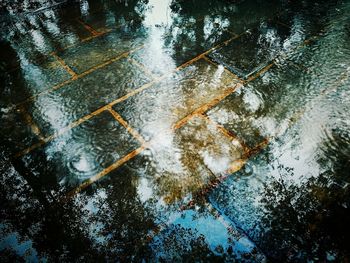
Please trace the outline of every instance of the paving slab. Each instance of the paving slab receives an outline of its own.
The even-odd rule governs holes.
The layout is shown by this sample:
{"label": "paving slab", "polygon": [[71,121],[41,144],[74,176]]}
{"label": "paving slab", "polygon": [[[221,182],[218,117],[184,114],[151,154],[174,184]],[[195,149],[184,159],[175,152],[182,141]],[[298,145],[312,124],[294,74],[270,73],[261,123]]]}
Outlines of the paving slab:
{"label": "paving slab", "polygon": [[21,61],[17,69],[7,72],[2,72],[0,75],[0,79],[2,83],[0,90],[0,105],[5,108],[13,106],[26,100],[27,99],[51,88],[58,84],[63,82],[71,78],[71,76],[62,66],[59,62],[52,57],[48,57],[48,58],[40,62],[40,64],[34,64],[24,58]]}
{"label": "paving slab", "polygon": [[124,53],[140,47],[143,43],[144,39],[144,33],[142,28],[131,32],[114,31],[84,42],[71,48],[58,52],[57,55],[64,60],[67,65],[74,71],[79,74],[105,62],[117,57]]}
{"label": "paving slab", "polygon": [[222,217],[218,217],[217,212],[205,206],[194,209],[185,210],[180,213],[173,213],[170,217],[167,227],[154,237],[150,245],[154,254],[151,260],[160,261],[174,261],[195,260],[199,257],[206,260],[211,261],[219,260],[249,262],[265,262],[266,258],[257,248],[255,244],[244,234],[237,229],[231,221]]}
{"label": "paving slab", "polygon": [[55,194],[61,194],[72,189],[88,178],[98,173],[125,155],[139,147],[137,140],[131,136],[121,124],[119,124],[109,112],[103,112],[52,141],[43,147],[35,150],[23,156],[20,160],[25,168],[32,176],[36,176],[41,183],[41,191],[46,192],[51,192]]}
{"label": "paving slab", "polygon": [[[210,205],[199,202],[197,208],[183,209],[195,194],[203,188],[215,175],[219,176],[223,168],[241,157],[243,149],[239,142],[220,133],[216,126],[209,123],[205,117],[196,117],[187,124],[175,132],[167,145],[155,143],[142,153],[80,192],[73,200],[80,202],[86,199],[94,217],[94,222],[98,222],[97,237],[108,244],[110,239],[112,245],[120,244],[121,250],[118,254],[129,256],[130,252],[137,255],[141,251],[155,260],[173,260],[186,256],[188,249],[203,249],[208,257],[215,258],[225,255],[229,258],[244,258],[253,261],[258,259],[263,261],[264,257],[254,244],[230,222],[220,217]],[[118,231],[106,232],[107,229],[115,229],[115,224],[126,229],[122,235]],[[127,240],[135,240],[135,235],[138,241],[131,242]],[[180,243],[182,248],[175,250]],[[164,139],[165,135],[159,134]],[[149,244],[145,247],[145,242]]]}
{"label": "paving slab", "polygon": [[150,140],[156,135],[163,131],[172,129],[173,125],[203,105],[210,102],[219,96],[235,87],[238,81],[229,73],[228,73],[221,67],[217,67],[203,60],[201,60],[180,71],[174,73],[147,89],[114,106],[114,108],[129,124],[132,127],[142,134],[146,140]]}
{"label": "paving slab", "polygon": [[315,85],[306,90],[302,88],[309,80],[308,76],[300,69],[290,64],[274,65],[270,70],[226,98],[207,113],[210,118],[222,125],[228,130],[243,140],[248,146],[253,148],[266,138],[270,138],[275,136],[284,130],[289,124],[288,118],[292,118],[298,111],[302,109],[304,103],[300,95],[307,91],[315,96],[319,94],[319,87]]}
{"label": "paving slab", "polygon": [[294,39],[291,31],[286,27],[274,22],[264,22],[258,27],[248,31],[235,40],[213,52],[208,55],[213,61],[223,65],[243,79],[247,79],[255,73],[267,66],[275,58],[282,52],[284,52],[301,43],[300,39]]}
{"label": "paving slab", "polygon": [[138,68],[129,63],[126,59],[122,59],[97,70],[64,86],[57,90],[47,94],[40,96],[34,101],[27,105],[28,110],[32,115],[34,120],[46,136],[51,135],[75,121],[115,100],[140,87],[151,80]]}
{"label": "paving slab", "polygon": [[14,154],[25,149],[26,148],[31,146],[31,145],[39,142],[39,138],[32,129],[31,125],[27,122],[24,113],[20,110],[15,111],[4,111],[0,113],[0,119],[1,125],[0,129],[1,139],[1,143],[6,149],[9,153]]}
{"label": "paving slab", "polygon": [[267,247],[265,247],[263,236],[265,229],[267,226],[263,220],[264,212],[264,206],[263,202],[265,185],[270,184],[275,180],[272,176],[270,169],[272,168],[265,163],[268,159],[268,154],[260,154],[249,161],[242,170],[232,175],[217,188],[212,191],[209,196],[210,202],[225,216],[226,216],[235,223],[237,227],[243,231],[253,241],[268,255],[270,254]]}

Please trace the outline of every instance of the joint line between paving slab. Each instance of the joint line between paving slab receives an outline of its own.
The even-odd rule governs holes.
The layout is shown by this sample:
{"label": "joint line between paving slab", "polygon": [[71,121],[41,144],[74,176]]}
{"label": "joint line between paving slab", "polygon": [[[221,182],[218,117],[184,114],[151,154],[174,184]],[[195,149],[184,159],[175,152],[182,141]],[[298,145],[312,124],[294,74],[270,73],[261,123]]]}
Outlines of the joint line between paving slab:
{"label": "joint line between paving slab", "polygon": [[259,71],[255,74],[254,74],[248,78],[248,79],[244,81],[244,84],[247,84],[252,81],[256,79],[260,76],[265,73],[274,65],[275,65],[275,59],[273,59],[272,62]]}
{"label": "joint line between paving slab", "polygon": [[198,115],[203,118],[209,123],[215,126],[218,131],[225,136],[231,140],[235,140],[238,141],[243,148],[244,152],[249,151],[250,149],[243,140],[236,135],[226,129],[226,128],[210,118],[204,113]]}
{"label": "joint line between paving slab", "polygon": [[153,80],[157,78],[157,77],[153,75],[154,74],[143,65],[134,59],[130,57],[127,58],[127,59],[130,63],[135,65],[139,68],[147,75]]}
{"label": "joint line between paving slab", "polygon": [[[76,126],[91,118],[92,117],[97,115],[103,111],[107,110],[107,108],[112,107],[116,104],[121,102],[138,93],[148,88],[154,84],[160,81],[174,73],[174,72],[179,71],[191,64],[203,58],[204,55],[221,46],[235,39],[234,37],[227,40],[222,43],[215,46],[201,54],[190,60],[184,63],[173,70],[155,79],[150,82],[145,84],[139,88],[134,90],[127,94],[113,101],[108,104],[103,106],[91,113],[86,115],[78,120],[74,122],[63,128],[54,134],[45,138],[44,142],[38,143],[31,146],[16,154],[15,153],[15,158],[20,156],[28,153],[34,149],[37,148],[50,141],[67,131]],[[131,52],[129,51],[113,59],[113,63],[118,57],[119,59],[125,56]],[[59,84],[57,88],[72,82],[72,79],[70,79],[61,84]],[[102,67],[101,65],[110,64],[111,62],[106,62],[97,67]],[[79,75],[78,74],[78,78],[82,77],[83,73]],[[84,73],[88,75],[87,71]]]}
{"label": "joint line between paving slab", "polygon": [[62,58],[58,56],[55,52],[52,52],[51,54],[60,64],[67,72],[71,75],[72,79],[77,79],[77,75],[78,76],[76,72],[69,67]]}
{"label": "joint line between paving slab", "polygon": [[181,120],[174,124],[173,129],[177,129],[181,127],[185,124],[196,115],[199,115],[204,113],[217,104],[225,98],[234,92],[239,88],[242,87],[242,84],[238,83],[236,83],[234,87],[228,89],[221,94],[220,95],[209,102],[204,104],[185,117]]}
{"label": "joint line between paving slab", "polygon": [[223,65],[215,62],[210,59],[209,57],[205,56],[204,55],[203,59],[213,65],[217,67],[222,66],[227,73],[233,76],[233,78],[237,79],[238,80],[240,81],[238,82],[244,83],[244,80],[242,79],[234,73],[228,69]]}
{"label": "joint line between paving slab", "polygon": [[76,19],[86,30],[90,32],[92,36],[99,36],[101,33],[96,30],[90,25],[85,22],[80,18],[76,18]]}
{"label": "joint line between paving slab", "polygon": [[[94,179],[84,182],[82,187],[80,186],[78,187],[69,194],[67,195],[70,197],[74,196],[74,194],[78,193],[89,185],[95,182],[99,179],[106,175],[110,172],[116,169],[126,162],[126,161],[122,162],[119,159],[118,161],[107,168],[102,172],[95,176],[90,177]],[[230,93],[225,94],[225,96],[221,99],[220,99],[222,96],[215,99],[203,107],[199,108],[200,109],[198,112],[194,111],[193,113],[189,115],[191,117],[185,117],[177,123],[181,123],[181,125],[174,125],[171,129],[175,130],[181,127],[186,123],[193,117],[196,115],[201,114],[201,112],[211,106],[212,107],[216,105],[218,103],[224,98],[236,90],[237,89],[230,89]],[[127,158],[127,161],[133,158],[134,157],[143,151],[144,149],[150,147],[147,143],[139,147],[143,149],[137,153],[133,155],[129,158]],[[237,87],[240,84],[236,84]]]}
{"label": "joint line between paving slab", "polygon": [[[249,149],[243,153],[242,158],[236,160],[232,162],[230,166],[222,175],[218,176],[215,177],[215,179],[206,184],[207,185],[197,192],[201,197],[205,197],[208,193],[217,187],[223,182],[227,179],[233,174],[239,171],[247,162],[253,155],[257,154],[263,150],[268,144],[270,139],[266,138],[265,139],[254,147],[255,148]],[[193,199],[188,202],[188,204],[181,208],[185,209],[192,206],[196,203],[196,199]]]}
{"label": "joint line between paving slab", "polygon": [[110,107],[107,108],[107,109],[115,119],[116,120],[126,129],[129,133],[143,145],[146,143],[142,136],[136,131],[132,128],[130,126],[117,112]]}
{"label": "joint line between paving slab", "polygon": [[140,153],[145,149],[145,146],[142,145],[142,146],[132,151],[108,167],[104,169],[99,173],[94,176],[91,177],[76,188],[69,192],[63,199],[63,201],[67,201],[72,197],[98,180],[128,161]]}
{"label": "joint line between paving slab", "polygon": [[134,52],[135,52],[143,47],[143,45],[142,45],[132,50],[128,51],[127,51],[121,54],[98,65],[94,66],[87,70],[63,82],[56,85],[49,89],[43,91],[28,98],[23,101],[16,104],[14,108],[27,103],[34,100],[39,97],[52,92],[59,89],[68,84],[72,83],[72,82],[92,73],[93,72],[98,69],[102,68],[114,62],[126,57],[130,54]]}
{"label": "joint line between paving slab", "polygon": [[21,106],[20,111],[23,117],[25,122],[29,125],[33,133],[38,137],[40,141],[43,141],[44,139],[44,137],[41,132],[39,128],[34,121],[31,116],[25,109],[26,108],[22,107]]}

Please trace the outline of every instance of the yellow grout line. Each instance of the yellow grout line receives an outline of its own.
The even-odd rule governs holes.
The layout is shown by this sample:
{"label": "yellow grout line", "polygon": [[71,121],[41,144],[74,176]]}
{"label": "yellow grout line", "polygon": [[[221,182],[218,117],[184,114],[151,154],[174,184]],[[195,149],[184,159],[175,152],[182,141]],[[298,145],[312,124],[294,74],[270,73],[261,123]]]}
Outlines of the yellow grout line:
{"label": "yellow grout line", "polygon": [[260,76],[265,73],[274,65],[275,65],[274,59],[272,62],[259,71],[255,74],[254,74],[246,80],[245,79],[244,84],[246,84],[254,80]]}
{"label": "yellow grout line", "polygon": [[92,36],[99,36],[101,33],[97,31],[91,26],[84,22],[81,18],[77,18],[76,20],[88,31],[90,32]]}
{"label": "yellow grout line", "polygon": [[207,183],[202,189],[198,191],[195,195],[197,198],[190,200],[187,204],[180,209],[182,210],[191,207],[196,203],[196,199],[199,197],[201,198],[205,197],[208,193],[219,185],[234,173],[235,173],[242,169],[245,164],[246,164],[250,157],[258,153],[267,146],[269,142],[269,138],[265,138],[262,142],[257,145],[252,149],[250,149],[246,152],[244,152],[242,158],[238,159],[231,163],[230,167],[220,176],[216,176],[213,180]]}
{"label": "yellow grout line", "polygon": [[140,153],[145,149],[145,146],[142,146],[134,150],[120,159],[119,160],[108,167],[104,169],[99,173],[96,175],[91,177],[76,188],[71,191],[66,195],[65,196],[62,201],[67,201],[72,197],[81,191],[97,181],[109,173],[122,165]]}
{"label": "yellow grout line", "polygon": [[240,159],[235,160],[225,172],[225,174],[230,175],[237,172],[242,169],[243,166],[247,163],[248,159],[244,158],[243,160],[242,158]]}
{"label": "yellow grout line", "polygon": [[15,158],[17,158],[24,155],[41,146],[49,142],[75,127],[86,121],[99,114],[106,110],[106,108],[101,108],[85,116],[63,128],[57,132],[43,139],[42,141],[35,144],[21,151],[14,155]]}
{"label": "yellow grout line", "polygon": [[48,94],[54,91],[59,89],[64,86],[89,74],[95,71],[96,70],[106,66],[114,62],[126,57],[130,54],[134,52],[135,52],[143,47],[143,45],[142,45],[132,50],[128,51],[127,51],[119,55],[100,64],[92,67],[89,69],[63,82],[56,85],[49,89],[45,90],[30,97],[16,104],[15,107],[17,107],[24,104],[34,100],[39,97],[43,95]]}
{"label": "yellow grout line", "polygon": [[65,61],[54,52],[51,53],[51,54],[61,65],[71,76],[73,80],[77,79],[77,73],[72,70],[65,62]]}
{"label": "yellow grout line", "polygon": [[157,77],[153,75],[154,74],[143,65],[134,59],[130,57],[127,58],[130,63],[135,65],[139,68],[150,77],[152,78],[150,79],[156,79]]}
{"label": "yellow grout line", "polygon": [[289,29],[292,28],[290,26],[282,22],[278,19],[275,19],[274,21],[279,24]]}
{"label": "yellow grout line", "polygon": [[221,94],[220,95],[209,102],[204,104],[182,119],[175,124],[173,125],[173,129],[177,129],[181,127],[185,124],[192,118],[196,115],[199,115],[204,113],[217,104],[225,98],[231,94],[239,88],[242,87],[242,84],[238,83],[235,86],[226,90]]}
{"label": "yellow grout line", "polygon": [[[19,157],[23,155],[28,153],[33,150],[54,139],[60,135],[73,128],[94,116],[97,115],[103,111],[108,110],[108,108],[112,107],[116,104],[121,102],[136,94],[141,92],[146,89],[150,87],[154,84],[160,81],[169,76],[175,72],[179,71],[191,64],[203,58],[204,55],[210,52],[214,49],[228,43],[237,37],[234,37],[227,40],[222,43],[217,45],[201,54],[190,60],[184,63],[173,70],[155,79],[150,82],[145,84],[139,88],[134,90],[127,94],[113,101],[108,104],[103,106],[91,113],[85,116],[63,128],[54,134],[45,138],[43,142],[37,143],[16,154],[15,153],[15,157]],[[90,73],[89,71],[97,69],[109,64],[128,55],[132,51],[129,51],[113,59],[104,63],[94,67],[87,71],[77,76],[77,78],[82,78],[83,74],[86,75]],[[70,79],[60,84],[54,89],[57,89],[73,81]],[[39,95],[34,95],[36,96],[31,97],[32,99]],[[17,104],[19,105],[23,104],[24,102]]]}
{"label": "yellow grout line", "polygon": [[[79,186],[68,194],[65,199],[66,200],[72,197],[79,192],[84,189],[89,185],[93,183],[115,169],[119,167],[127,161],[131,159],[140,153],[149,146],[150,143],[145,143],[138,149],[142,148],[143,149],[136,152],[138,153],[133,153],[131,156],[130,153],[126,159],[123,158],[124,162],[119,160],[115,163],[110,166],[97,175],[93,177],[91,177],[92,179],[85,182],[81,185]],[[204,112],[211,107],[215,105],[221,100],[236,90],[236,88],[231,88],[229,93],[227,92],[226,91],[225,96],[222,96],[218,97],[210,102],[201,107],[200,107],[198,111],[195,111],[191,114],[179,121],[178,124],[173,126],[171,130],[175,130],[180,128],[188,121],[195,116]],[[236,87],[240,85],[236,84]]]}
{"label": "yellow grout line", "polygon": [[205,56],[202,58],[211,64],[217,67],[220,66],[222,66],[224,68],[225,72],[226,72],[233,76],[234,78],[238,80],[242,83],[244,83],[244,80],[242,79],[238,76],[228,69],[223,65],[215,62],[210,59],[209,57]]}
{"label": "yellow grout line", "polygon": [[129,124],[114,110],[110,107],[107,108],[107,109],[118,122],[135,138],[143,145],[146,143],[145,141],[139,133],[129,126]]}
{"label": "yellow grout line", "polygon": [[250,149],[243,140],[231,132],[224,128],[225,127],[221,125],[216,122],[210,118],[204,113],[198,115],[203,118],[209,123],[216,127],[216,129],[220,132],[225,136],[231,140],[234,140],[239,142],[242,147],[244,152],[250,151]]}
{"label": "yellow grout line", "polygon": [[235,33],[236,32],[229,30],[231,29],[224,29],[224,31],[228,32],[228,33],[233,35],[234,36],[239,36],[239,34]]}
{"label": "yellow grout line", "polygon": [[41,141],[45,140],[44,139],[40,130],[38,126],[36,125],[31,116],[24,108],[25,107],[21,107],[20,110],[21,113],[26,123],[30,126],[32,131],[40,140]]}

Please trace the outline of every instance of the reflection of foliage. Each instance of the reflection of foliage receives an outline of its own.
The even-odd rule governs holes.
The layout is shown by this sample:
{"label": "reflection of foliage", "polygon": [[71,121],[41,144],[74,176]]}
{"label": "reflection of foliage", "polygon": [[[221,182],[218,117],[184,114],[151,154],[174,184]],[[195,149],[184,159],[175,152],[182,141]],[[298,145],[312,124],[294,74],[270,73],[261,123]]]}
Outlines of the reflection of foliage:
{"label": "reflection of foliage", "polygon": [[149,230],[155,229],[154,218],[151,210],[144,207],[144,205],[138,198],[138,194],[135,186],[137,178],[130,176],[126,173],[121,173],[122,176],[118,177],[114,180],[107,180],[108,186],[104,187],[106,198],[95,194],[96,200],[93,205],[98,208],[97,212],[90,218],[90,222],[96,224],[101,223],[102,227],[97,232],[98,236],[104,237],[107,241],[99,246],[99,250],[104,252],[109,259],[117,259],[128,262],[132,260],[140,261],[144,258],[148,258],[149,252],[145,240]]}
{"label": "reflection of foliage", "polygon": [[205,240],[204,236],[196,234],[190,229],[186,229],[178,225],[173,225],[172,227],[162,233],[158,238],[152,245],[153,249],[157,254],[157,261],[162,262],[225,262],[225,258],[221,255],[215,255],[208,246]]}
{"label": "reflection of foliage", "polygon": [[[262,237],[266,249],[272,253],[268,256],[279,260],[288,258],[289,261],[302,261],[309,260],[324,261],[336,258],[341,261],[347,261],[350,257],[350,231],[349,227],[350,217],[349,209],[350,203],[350,187],[348,178],[350,149],[346,137],[333,134],[333,139],[324,143],[324,152],[318,161],[325,171],[316,178],[311,178],[306,182],[300,185],[287,184],[283,179],[283,173],[292,174],[292,170],[281,167],[281,179],[266,186],[265,195],[262,201],[267,212],[263,220],[266,230]],[[329,166],[331,156],[332,166]]]}
{"label": "reflection of foliage", "polygon": [[[60,202],[55,196],[51,201],[46,195],[42,194],[39,184],[35,184],[20,168],[20,175],[8,160],[0,159],[0,174],[0,198],[1,202],[0,213],[1,222],[0,235],[4,237],[15,233],[19,244],[28,241],[32,241],[32,246],[39,258],[44,257],[51,261],[74,262],[78,260],[83,261],[102,261],[106,259],[119,259],[128,261],[132,258],[139,258],[147,257],[147,246],[142,242],[148,231],[154,227],[152,215],[137,198],[135,178],[125,175],[120,179],[107,181],[108,186],[103,187],[105,195],[100,196],[96,189],[89,189],[86,194],[82,193],[75,201]],[[0,251],[1,260],[11,262],[18,256],[13,249],[17,246],[8,244],[10,248]],[[94,213],[88,209],[90,200],[94,200],[94,206],[98,210]],[[99,237],[104,238],[108,241],[99,243]],[[96,229],[100,221],[102,227]]]}
{"label": "reflection of foliage", "polygon": [[[33,246],[37,251],[39,257],[67,261],[73,261],[79,258],[91,258],[98,259],[98,256],[92,246],[92,243],[87,236],[87,228],[81,220],[85,215],[78,205],[70,203],[49,202],[36,190],[37,186],[30,184],[25,178],[18,174],[6,159],[1,159],[0,164],[1,175],[0,178],[0,195],[1,205],[0,214],[2,227],[1,234],[3,238],[12,233],[16,233],[20,243],[30,240]],[[2,259],[10,260],[16,256],[12,250],[5,250],[1,252]]]}

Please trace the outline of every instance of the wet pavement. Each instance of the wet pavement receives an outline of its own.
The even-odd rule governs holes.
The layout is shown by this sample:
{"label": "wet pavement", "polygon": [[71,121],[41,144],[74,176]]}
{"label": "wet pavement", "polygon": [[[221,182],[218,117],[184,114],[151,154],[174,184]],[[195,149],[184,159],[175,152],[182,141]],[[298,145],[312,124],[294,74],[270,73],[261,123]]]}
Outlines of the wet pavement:
{"label": "wet pavement", "polygon": [[349,261],[350,149],[349,118],[350,102],[350,1],[223,1],[169,0],[107,1],[25,1],[21,4],[9,1],[0,10],[0,103],[1,135],[0,154],[1,190],[0,256],[2,262],[25,261],[31,262],[46,261],[75,262],[79,261],[160,262],[343,262]]}

